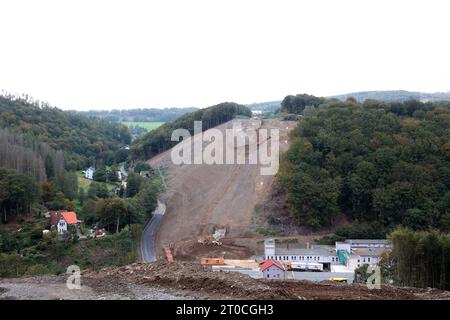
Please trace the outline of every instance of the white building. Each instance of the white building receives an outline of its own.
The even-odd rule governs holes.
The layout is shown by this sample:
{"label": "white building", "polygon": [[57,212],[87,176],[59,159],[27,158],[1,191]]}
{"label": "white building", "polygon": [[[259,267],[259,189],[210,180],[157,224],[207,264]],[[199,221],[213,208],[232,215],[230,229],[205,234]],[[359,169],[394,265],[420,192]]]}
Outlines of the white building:
{"label": "white building", "polygon": [[352,250],[350,255],[348,255],[346,265],[349,269],[354,270],[364,265],[374,266],[378,264],[380,259],[381,254],[385,251],[385,248],[356,248]]}
{"label": "white building", "polygon": [[84,171],[85,177],[88,179],[93,180],[93,177],[95,172],[95,168],[91,167],[90,167]]}
{"label": "white building", "polygon": [[274,239],[266,239],[265,242],[265,260],[271,259],[282,262],[283,264],[287,264],[289,262],[301,262],[320,263],[324,265],[324,269],[330,269],[332,265],[339,264],[339,258],[335,248],[331,246],[327,246],[317,245],[311,248],[276,248],[275,241]]}
{"label": "white building", "polygon": [[378,265],[381,254],[392,245],[386,240],[370,239],[352,239],[341,242],[336,242],[334,247],[330,246],[316,245],[310,248],[277,248],[274,239],[267,239],[264,244],[265,246],[264,259],[272,259],[276,261],[280,261],[285,265],[291,262],[319,263],[323,265],[324,270],[330,270],[337,269],[339,265],[348,271],[352,271],[364,265]]}
{"label": "white building", "polygon": [[347,266],[347,269],[354,270],[364,265],[372,266],[378,264],[380,259],[381,254],[386,250],[392,247],[391,243],[386,240],[378,239],[350,239],[343,242],[336,242],[336,251],[340,258],[343,264]]}

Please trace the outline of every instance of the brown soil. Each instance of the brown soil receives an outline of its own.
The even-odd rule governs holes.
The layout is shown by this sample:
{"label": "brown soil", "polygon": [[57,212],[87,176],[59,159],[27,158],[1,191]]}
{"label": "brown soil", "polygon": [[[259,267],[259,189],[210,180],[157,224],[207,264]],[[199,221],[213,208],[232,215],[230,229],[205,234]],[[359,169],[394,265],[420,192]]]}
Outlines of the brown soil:
{"label": "brown soil", "polygon": [[[270,192],[275,176],[260,176],[260,166],[247,164],[225,165],[209,165],[205,164],[187,165],[174,165],[171,160],[171,151],[169,150],[149,160],[152,167],[158,167],[162,169],[168,187],[162,198],[167,208],[166,213],[162,221],[157,234],[156,244],[157,252],[161,252],[162,247],[169,245],[174,249],[175,259],[196,260],[200,257],[205,255],[210,257],[215,254],[231,258],[249,258],[255,254],[256,247],[254,239],[260,237],[255,231],[256,227],[254,220],[255,205],[263,203]],[[215,228],[227,228],[226,242],[219,248],[208,247],[208,249],[193,244],[202,236],[211,235]],[[278,128],[280,132],[280,152],[287,150],[287,139],[288,133],[294,126],[296,122],[284,122],[276,120],[270,120],[263,123],[262,128]],[[229,122],[216,128],[222,131],[233,126]],[[238,242],[244,242],[244,247]],[[238,239],[248,239],[243,241]]]}
{"label": "brown soil", "polygon": [[292,281],[271,281],[254,279],[237,273],[213,272],[208,268],[196,263],[181,262],[167,263],[159,261],[151,264],[137,263],[122,268],[108,269],[95,272],[83,272],[83,279],[87,279],[92,284],[97,282],[108,283],[123,281],[140,285],[155,286],[175,290],[185,291],[191,294],[199,294],[204,297],[218,299],[261,299],[265,300],[272,299],[306,299],[345,300],[350,299],[355,300],[426,299],[450,299],[450,292],[430,289],[400,288],[389,286],[384,286],[379,290],[375,289],[369,290],[366,286],[358,284],[341,284],[326,282]]}

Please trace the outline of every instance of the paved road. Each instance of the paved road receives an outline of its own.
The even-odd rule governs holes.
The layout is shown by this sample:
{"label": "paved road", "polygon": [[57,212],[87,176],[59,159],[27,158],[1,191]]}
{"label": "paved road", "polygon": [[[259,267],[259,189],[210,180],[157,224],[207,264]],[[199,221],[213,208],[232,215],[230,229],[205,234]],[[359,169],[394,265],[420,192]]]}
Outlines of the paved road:
{"label": "paved road", "polygon": [[165,212],[166,208],[164,204],[158,200],[158,205],[153,213],[152,217],[145,227],[143,231],[141,242],[141,255],[144,262],[151,262],[156,261],[157,257],[155,250],[155,239],[157,230]]}

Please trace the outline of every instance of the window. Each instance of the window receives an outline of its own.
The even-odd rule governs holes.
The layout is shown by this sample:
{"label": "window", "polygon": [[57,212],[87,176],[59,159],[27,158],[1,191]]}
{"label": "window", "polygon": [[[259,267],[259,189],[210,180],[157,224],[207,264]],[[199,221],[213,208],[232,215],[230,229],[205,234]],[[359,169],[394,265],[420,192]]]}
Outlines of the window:
{"label": "window", "polygon": [[369,256],[368,261],[369,263],[371,259],[371,258]]}

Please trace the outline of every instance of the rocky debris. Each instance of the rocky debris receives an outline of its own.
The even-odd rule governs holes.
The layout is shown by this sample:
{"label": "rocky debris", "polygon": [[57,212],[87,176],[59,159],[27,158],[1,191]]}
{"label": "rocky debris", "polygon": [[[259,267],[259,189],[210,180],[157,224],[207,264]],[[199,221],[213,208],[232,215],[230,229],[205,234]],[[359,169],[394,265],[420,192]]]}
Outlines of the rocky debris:
{"label": "rocky debris", "polygon": [[108,268],[96,271],[88,270],[83,270],[81,280],[82,290],[68,290],[66,286],[67,275],[50,275],[16,278],[18,279],[0,279],[0,299],[95,299],[99,300],[108,299],[149,299],[153,300],[162,299],[254,299],[259,300],[282,299],[305,300],[315,299],[326,300],[372,300],[401,299],[405,300],[422,299],[427,300],[450,299],[450,292],[428,288],[423,289],[406,287],[402,288],[387,285],[383,285],[380,290],[375,289],[369,290],[364,284],[348,284],[329,282],[319,282],[287,280],[283,281],[256,279],[234,272],[213,272],[210,268],[197,263],[176,261],[172,263],[158,261],[153,263],[136,263],[122,267]]}
{"label": "rocky debris", "polygon": [[204,298],[225,299],[254,299],[258,300],[297,299],[356,300],[405,299],[409,300],[416,299],[450,299],[450,292],[433,289],[401,288],[385,285],[379,290],[375,289],[371,290],[364,285],[358,284],[345,284],[325,282],[295,281],[291,280],[281,281],[271,281],[251,278],[238,273],[214,272],[209,268],[196,263],[176,261],[170,264],[163,261],[158,261],[150,264],[142,263],[135,263],[124,267],[85,272],[82,275],[88,279],[108,279],[108,281],[130,283],[155,287],[161,287],[174,290],[184,291],[197,294]]}

